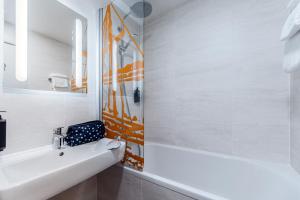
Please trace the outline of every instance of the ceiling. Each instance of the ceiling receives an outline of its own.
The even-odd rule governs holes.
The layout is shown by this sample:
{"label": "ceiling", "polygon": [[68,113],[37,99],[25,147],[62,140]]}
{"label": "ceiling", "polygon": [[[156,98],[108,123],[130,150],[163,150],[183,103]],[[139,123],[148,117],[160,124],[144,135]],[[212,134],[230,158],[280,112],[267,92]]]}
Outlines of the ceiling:
{"label": "ceiling", "polygon": [[[80,15],[57,1],[51,0],[29,0],[28,11],[28,21],[30,30],[41,34],[51,38],[67,44],[72,45],[72,33],[75,28],[75,22],[76,18],[80,18],[83,23],[83,27],[86,27],[87,21],[85,18]],[[15,24],[15,0],[5,0],[5,21],[12,24]]]}
{"label": "ceiling", "polygon": [[149,22],[150,22],[164,15],[170,11],[177,8],[191,0],[145,0],[152,4],[153,9],[152,14],[148,17],[146,19],[146,23]]}
{"label": "ceiling", "polygon": [[97,9],[105,7],[104,6],[104,1],[102,0],[85,0],[85,1],[90,3],[92,7],[96,8]]}

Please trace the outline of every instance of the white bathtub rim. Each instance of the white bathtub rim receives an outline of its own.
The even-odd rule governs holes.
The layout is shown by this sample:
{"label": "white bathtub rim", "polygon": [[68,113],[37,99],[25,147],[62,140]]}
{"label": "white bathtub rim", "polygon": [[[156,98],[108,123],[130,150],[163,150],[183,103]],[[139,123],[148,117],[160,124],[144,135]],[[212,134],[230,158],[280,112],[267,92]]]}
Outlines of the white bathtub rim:
{"label": "white bathtub rim", "polygon": [[[266,169],[284,178],[287,178],[296,185],[300,188],[300,174],[289,164],[291,163],[281,163],[266,161],[259,160],[241,157],[233,155],[221,154],[223,153],[210,152],[203,150],[194,149],[178,146],[172,145],[153,142],[146,142],[145,145],[151,145],[163,147],[172,148],[178,150],[194,153],[197,153],[215,157],[243,162]],[[147,160],[145,157],[145,162],[146,164]]]}
{"label": "white bathtub rim", "polygon": [[[150,145],[159,146],[163,147],[170,148],[187,152],[203,154],[205,155],[242,162],[262,168],[271,172],[287,180],[295,186],[295,187],[300,188],[300,176],[289,164],[277,163],[251,159],[245,158],[240,157],[232,155],[227,155],[219,153],[209,152],[201,150],[197,150],[183,147],[181,147],[165,144],[149,142],[146,142],[145,145]],[[129,173],[138,177],[176,192],[195,199],[200,199],[207,198],[207,200],[230,200],[223,197],[186,185],[157,175],[153,173],[147,172],[147,166],[143,172],[140,172],[124,166],[125,171]],[[145,158],[145,163],[147,163],[147,158]]]}
{"label": "white bathtub rim", "polygon": [[207,155],[215,157],[220,157],[226,159],[242,161],[252,164],[261,165],[264,167],[276,166],[280,168],[282,167],[284,168],[290,164],[286,163],[282,163],[265,161],[254,159],[237,156],[235,155],[231,155],[214,152],[204,151],[206,150],[193,149],[185,147],[172,145],[168,144],[157,143],[153,142],[146,142],[145,145],[151,145],[165,147],[172,148],[178,150],[194,153],[204,154]]}
{"label": "white bathtub rim", "polygon": [[152,183],[163,187],[183,195],[192,198],[196,200],[201,198],[201,199],[205,198],[208,200],[230,200],[208,192],[203,191],[187,185],[179,183],[175,181],[168,179],[162,177],[151,173],[145,172],[140,172],[135,170],[128,167],[124,167],[124,170],[129,173]]}

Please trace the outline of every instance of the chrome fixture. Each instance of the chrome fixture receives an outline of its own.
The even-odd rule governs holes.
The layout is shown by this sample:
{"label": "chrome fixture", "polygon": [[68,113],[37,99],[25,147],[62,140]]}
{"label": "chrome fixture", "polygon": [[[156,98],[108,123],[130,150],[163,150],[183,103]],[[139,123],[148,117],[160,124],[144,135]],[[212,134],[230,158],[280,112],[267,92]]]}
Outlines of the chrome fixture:
{"label": "chrome fixture", "polygon": [[61,127],[54,129],[52,141],[52,145],[54,149],[62,149],[64,147],[64,143],[65,137],[62,133],[62,129],[65,127]]}
{"label": "chrome fixture", "polygon": [[130,8],[130,12],[125,15],[123,19],[125,20],[126,18],[132,14],[136,17],[139,18],[145,18],[149,16],[152,12],[152,7],[151,3],[150,3],[146,1],[139,1],[141,2],[137,2],[133,4]]}
{"label": "chrome fixture", "polygon": [[[151,15],[152,11],[152,4],[146,1],[140,1],[135,3],[130,7],[130,11],[123,17],[124,22],[130,15],[132,15],[137,18],[142,19],[147,17]],[[119,32],[121,32],[123,29],[124,28],[123,25],[120,27],[118,27]]]}

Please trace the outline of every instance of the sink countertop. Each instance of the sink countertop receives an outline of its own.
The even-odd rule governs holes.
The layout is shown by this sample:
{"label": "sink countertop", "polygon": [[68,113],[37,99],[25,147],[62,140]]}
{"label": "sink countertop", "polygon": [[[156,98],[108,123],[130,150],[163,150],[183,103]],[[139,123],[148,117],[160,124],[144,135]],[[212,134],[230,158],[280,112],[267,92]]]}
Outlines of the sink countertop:
{"label": "sink countertop", "polygon": [[[64,149],[57,150],[53,150],[51,146],[47,146],[23,152],[2,156],[0,158],[0,200],[13,200],[17,199],[30,200],[38,200],[47,199],[83,181],[95,175],[122,160],[125,152],[125,143],[122,141],[120,148],[115,150],[107,150],[107,143],[112,140],[106,138],[99,141],[74,147],[68,147]],[[63,156],[59,155],[63,152]]]}

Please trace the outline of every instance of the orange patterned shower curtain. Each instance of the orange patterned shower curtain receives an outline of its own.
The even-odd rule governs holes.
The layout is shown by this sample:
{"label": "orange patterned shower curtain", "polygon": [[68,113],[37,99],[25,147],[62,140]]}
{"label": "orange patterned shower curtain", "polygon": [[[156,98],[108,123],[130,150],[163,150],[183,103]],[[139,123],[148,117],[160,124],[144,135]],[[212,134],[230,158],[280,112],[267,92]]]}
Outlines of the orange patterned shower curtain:
{"label": "orange patterned shower curtain", "polygon": [[[142,94],[143,94],[144,66],[144,55],[142,47],[130,31],[128,26],[125,23],[122,17],[122,12],[114,5],[110,3],[106,7],[104,11],[103,30],[103,48],[102,53],[103,67],[102,78],[103,82],[102,117],[105,124],[107,137],[112,138],[120,137],[127,143],[125,157],[123,161],[124,165],[131,167],[138,170],[142,170],[144,165],[144,122]],[[124,49],[125,44],[130,44],[125,51]],[[140,101],[135,100],[136,96],[140,97]]]}

